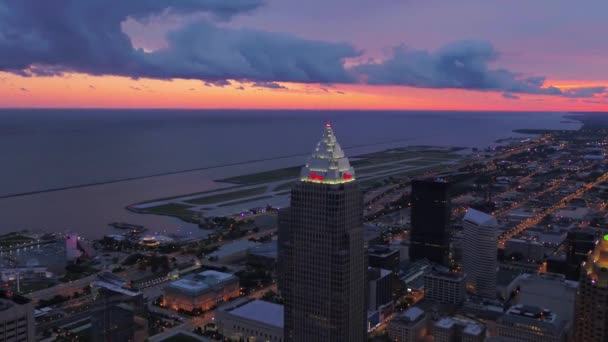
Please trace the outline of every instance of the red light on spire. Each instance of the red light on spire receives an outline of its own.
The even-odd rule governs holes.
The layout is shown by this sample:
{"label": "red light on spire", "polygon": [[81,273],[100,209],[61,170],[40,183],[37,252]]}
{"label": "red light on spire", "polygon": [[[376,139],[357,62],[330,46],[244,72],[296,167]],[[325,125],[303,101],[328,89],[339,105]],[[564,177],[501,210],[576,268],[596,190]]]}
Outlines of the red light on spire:
{"label": "red light on spire", "polygon": [[326,121],[325,127],[327,128],[331,128],[331,125],[329,121],[327,123]]}
{"label": "red light on spire", "polygon": [[309,178],[312,180],[317,180],[322,181],[324,178],[324,176],[316,174],[317,173],[312,172],[309,174]]}
{"label": "red light on spire", "polygon": [[352,175],[347,173],[344,173],[343,175],[343,179],[345,180],[349,180],[352,179]]}

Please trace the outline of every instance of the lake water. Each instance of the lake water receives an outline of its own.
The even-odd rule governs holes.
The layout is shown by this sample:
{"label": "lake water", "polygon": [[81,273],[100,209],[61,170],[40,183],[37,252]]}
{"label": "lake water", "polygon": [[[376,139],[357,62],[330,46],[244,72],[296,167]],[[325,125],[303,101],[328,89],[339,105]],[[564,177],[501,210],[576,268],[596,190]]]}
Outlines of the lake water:
{"label": "lake water", "polygon": [[[353,155],[399,146],[422,145],[485,147],[501,138],[519,136],[511,131],[520,128],[579,129],[580,124],[563,122],[563,113],[429,112],[317,111],[187,111],[165,110],[0,110],[0,198],[0,233],[23,229],[57,231],[74,230],[91,239],[109,233],[108,222],[121,221],[145,225],[155,231],[197,233],[197,228],[170,217],[134,214],[124,209],[125,205],[156,198],[208,190],[227,185],[213,183],[214,179],[303,163],[321,135],[323,123],[330,121],[342,146],[349,147],[346,154]],[[56,188],[68,188],[60,191],[36,192]],[[35,193],[14,197],[9,196],[31,192]],[[93,183],[104,184],[70,188]],[[161,176],[141,178],[165,173],[173,173]]]}

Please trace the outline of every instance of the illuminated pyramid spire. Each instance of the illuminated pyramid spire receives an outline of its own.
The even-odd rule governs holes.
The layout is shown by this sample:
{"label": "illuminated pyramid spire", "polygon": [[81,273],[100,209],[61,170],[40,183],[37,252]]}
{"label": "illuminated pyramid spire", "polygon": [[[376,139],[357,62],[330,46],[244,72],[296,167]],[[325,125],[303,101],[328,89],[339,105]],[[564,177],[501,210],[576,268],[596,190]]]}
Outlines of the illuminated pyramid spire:
{"label": "illuminated pyramid spire", "polygon": [[355,180],[354,170],[351,166],[342,149],[337,141],[331,126],[328,122],[325,126],[323,135],[305,166],[302,169],[300,177],[302,181],[309,182],[314,182],[328,184],[337,184],[350,182]]}

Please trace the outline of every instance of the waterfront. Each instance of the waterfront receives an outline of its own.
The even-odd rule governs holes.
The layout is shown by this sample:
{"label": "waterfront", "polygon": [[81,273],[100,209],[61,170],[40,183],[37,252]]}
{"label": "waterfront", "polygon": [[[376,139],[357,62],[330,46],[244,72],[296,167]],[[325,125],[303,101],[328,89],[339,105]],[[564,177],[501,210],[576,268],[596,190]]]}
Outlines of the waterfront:
{"label": "waterfront", "polygon": [[0,111],[0,151],[7,166],[0,171],[0,195],[113,180],[283,156],[291,157],[167,175],[11,198],[0,199],[1,232],[27,229],[56,231],[75,230],[88,237],[98,237],[111,231],[107,223],[121,221],[144,225],[154,231],[199,233],[198,228],[171,217],[135,214],[123,209],[127,205],[145,200],[214,189],[229,184],[217,184],[212,180],[302,163],[318,135],[320,122],[331,120],[344,146],[360,146],[347,151],[353,155],[407,145],[428,145],[484,147],[501,138],[519,136],[511,131],[520,128],[576,129],[580,125],[564,122],[561,113],[516,113],[376,112],[261,112],[89,111],[6,111]]}

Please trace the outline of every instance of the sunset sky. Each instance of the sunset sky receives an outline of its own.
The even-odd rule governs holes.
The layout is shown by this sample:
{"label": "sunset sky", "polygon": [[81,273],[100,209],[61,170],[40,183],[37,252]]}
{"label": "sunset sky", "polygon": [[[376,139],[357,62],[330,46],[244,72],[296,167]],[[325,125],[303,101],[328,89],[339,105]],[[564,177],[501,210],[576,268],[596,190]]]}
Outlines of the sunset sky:
{"label": "sunset sky", "polygon": [[606,42],[608,3],[604,0],[591,0],[583,2],[556,0],[522,0],[500,1],[474,0],[447,1],[441,0],[184,0],[56,0],[0,0],[0,107],[215,108],[403,109],[608,111],[608,46]]}

